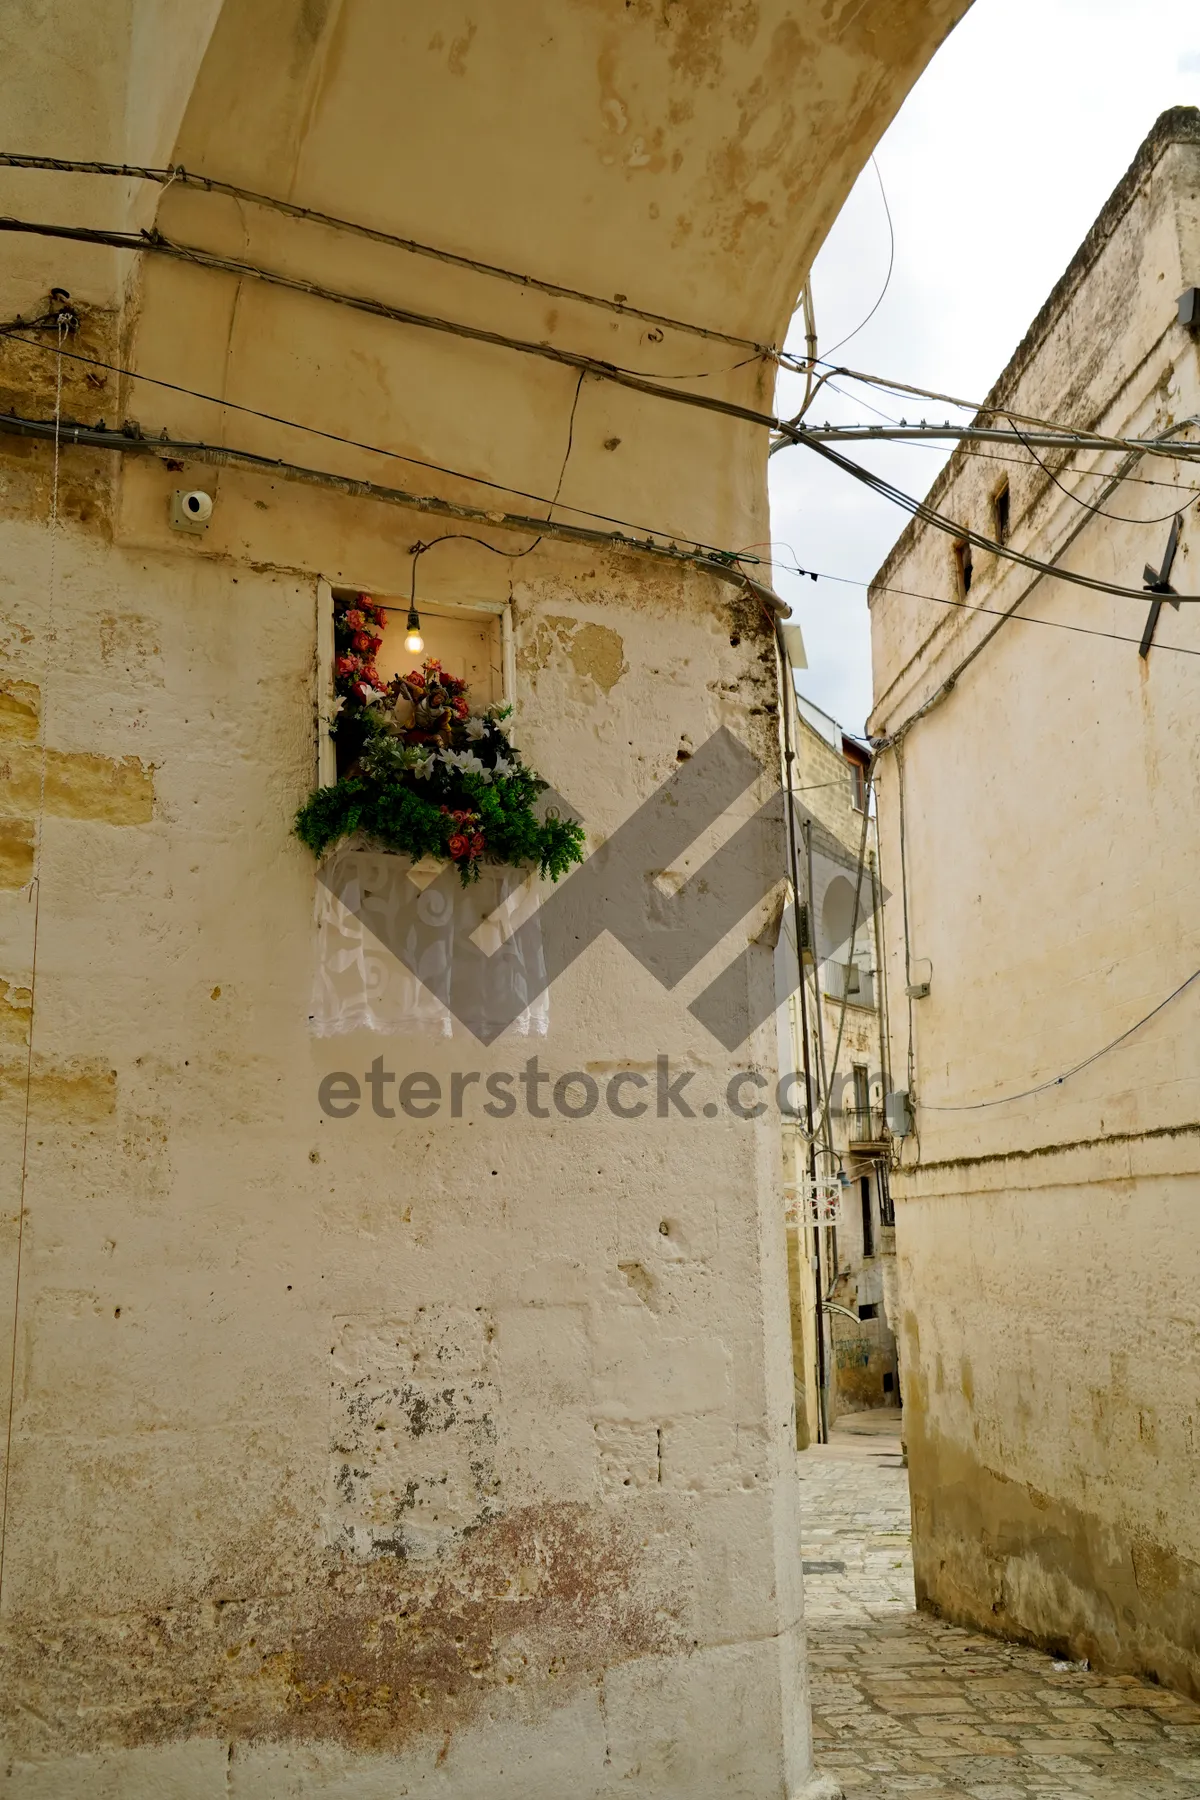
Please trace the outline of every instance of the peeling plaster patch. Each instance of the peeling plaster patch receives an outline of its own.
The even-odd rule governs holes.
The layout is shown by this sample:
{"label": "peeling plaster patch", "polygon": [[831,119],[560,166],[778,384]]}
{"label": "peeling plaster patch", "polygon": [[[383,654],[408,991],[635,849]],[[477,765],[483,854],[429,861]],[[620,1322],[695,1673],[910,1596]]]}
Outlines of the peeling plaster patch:
{"label": "peeling plaster patch", "polygon": [[[46,814],[58,817],[120,825],[149,823],[153,815],[153,772],[134,757],[113,759],[90,753],[75,753],[47,750],[44,801]],[[0,758],[0,808],[9,815],[35,816],[42,797],[41,756],[34,746],[9,749]]]}
{"label": "peeling plaster patch", "polygon": [[35,684],[17,679],[0,678],[0,740],[8,741],[33,742],[37,740],[40,711],[40,691]]}
{"label": "peeling plaster patch", "polygon": [[478,1380],[436,1386],[429,1382],[377,1383],[365,1377],[347,1387],[335,1381],[333,1393],[334,1434],[331,1449],[330,1491],[325,1538],[328,1545],[362,1560],[390,1554],[405,1560],[425,1560],[499,1515],[494,1457],[498,1395],[492,1383]]}
{"label": "peeling plaster patch", "polygon": [[724,47],[730,41],[746,47],[753,39],[759,27],[759,8],[756,0],[742,0],[742,4],[730,6],[727,0],[690,0],[686,6],[667,0],[663,7],[662,23],[670,32],[672,39],[670,61],[673,71],[697,85],[717,84],[722,72]]}
{"label": "peeling plaster patch", "polygon": [[31,989],[27,987],[15,987],[0,979],[0,1045],[27,1045],[29,1040],[29,1028],[32,999]]}
{"label": "peeling plaster patch", "polygon": [[563,615],[545,615],[538,623],[528,646],[523,650],[520,660],[523,668],[534,674],[547,667],[558,652],[565,652],[577,675],[590,681],[606,695],[628,670],[622,637],[611,628]]}
{"label": "peeling plaster patch", "polygon": [[601,103],[601,112],[607,126],[616,135],[622,135],[628,128],[628,115],[624,104],[616,94],[605,97]]}
{"label": "peeling plaster patch", "polygon": [[30,819],[0,819],[0,889],[12,891],[21,889],[30,881],[33,872],[35,841],[34,822]]}

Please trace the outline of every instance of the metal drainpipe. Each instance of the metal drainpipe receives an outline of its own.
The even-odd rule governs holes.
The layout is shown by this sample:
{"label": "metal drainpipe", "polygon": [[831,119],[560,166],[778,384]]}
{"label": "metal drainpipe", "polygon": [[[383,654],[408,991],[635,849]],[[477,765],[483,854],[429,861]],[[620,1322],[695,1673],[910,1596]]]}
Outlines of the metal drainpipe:
{"label": "metal drainpipe", "polygon": [[[795,838],[795,805],[793,795],[793,773],[795,757],[791,727],[795,696],[789,677],[790,666],[778,621],[775,626],[781,672],[785,679],[781,684],[781,715],[784,728],[787,801],[788,849],[794,911],[795,936],[800,995],[802,1048],[805,1083],[809,1176],[815,1192],[816,1173],[813,1122],[812,1088],[803,946],[801,940],[799,863]],[[815,1294],[818,1394],[818,1443],[828,1442],[825,1355],[822,1308],[823,1290],[819,1227],[812,1227]],[[810,888],[807,907],[810,939],[813,935],[812,894]],[[810,1226],[805,1225],[805,1243],[807,1248]]]}

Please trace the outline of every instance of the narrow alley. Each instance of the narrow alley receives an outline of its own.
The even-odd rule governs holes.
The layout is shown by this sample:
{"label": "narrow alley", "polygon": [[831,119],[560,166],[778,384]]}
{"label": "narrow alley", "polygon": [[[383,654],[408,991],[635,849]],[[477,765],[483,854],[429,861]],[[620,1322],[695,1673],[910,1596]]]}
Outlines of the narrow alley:
{"label": "narrow alley", "polygon": [[890,1411],[846,1415],[835,1424],[830,1444],[800,1453],[806,1615],[810,1656],[816,1765],[841,1783],[846,1800],[1104,1800],[1195,1800],[1200,1793],[1200,1705],[1129,1676],[1110,1677],[1055,1660],[1035,1650],[950,1626],[914,1610],[907,1479],[901,1451],[899,1413]]}

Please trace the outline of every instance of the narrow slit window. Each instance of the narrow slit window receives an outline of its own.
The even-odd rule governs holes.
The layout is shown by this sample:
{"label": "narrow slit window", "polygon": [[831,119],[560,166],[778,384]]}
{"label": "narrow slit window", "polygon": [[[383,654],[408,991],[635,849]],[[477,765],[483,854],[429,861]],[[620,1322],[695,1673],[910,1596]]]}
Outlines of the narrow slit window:
{"label": "narrow slit window", "polygon": [[[863,1245],[863,1259],[874,1257],[875,1252],[874,1233],[874,1221],[870,1177],[861,1177],[860,1181]],[[863,1315],[860,1308],[860,1316],[869,1316]]]}
{"label": "narrow slit window", "polygon": [[1006,477],[993,496],[993,513],[994,535],[997,542],[1001,544],[1007,543],[1010,530],[1010,487]]}
{"label": "narrow slit window", "polygon": [[970,542],[964,539],[955,543],[954,550],[957,584],[960,596],[965,597],[970,591],[973,577],[972,548]]}

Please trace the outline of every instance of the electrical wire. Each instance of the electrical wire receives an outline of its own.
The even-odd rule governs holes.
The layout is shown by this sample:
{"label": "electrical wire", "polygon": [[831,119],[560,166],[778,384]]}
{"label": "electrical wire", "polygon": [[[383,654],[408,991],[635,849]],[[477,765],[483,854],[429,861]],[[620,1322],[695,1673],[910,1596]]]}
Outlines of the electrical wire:
{"label": "electrical wire", "polygon": [[[951,454],[961,457],[1001,463],[1014,468],[1028,470],[1034,466],[1029,457],[1006,456],[999,450],[974,450],[967,441],[962,440]],[[1165,489],[1180,495],[1200,497],[1200,488],[1162,479],[1129,474],[1124,477],[1124,485],[1141,485]],[[914,448],[946,455],[937,444],[911,439],[893,439],[893,443],[900,448]],[[1075,469],[1071,472],[1081,479],[1106,480],[1110,479],[1111,471],[1102,469]],[[1131,519],[1127,521],[1134,524],[1164,522],[1161,520]],[[1079,499],[1086,506],[1086,498],[1072,494],[1072,498]],[[1119,519],[1119,515],[1106,513],[1101,516]],[[1173,509],[1164,519],[1171,519],[1177,509]]]}
{"label": "electrical wire", "polygon": [[[8,341],[45,354],[61,355],[73,361],[110,372],[129,380],[153,386],[332,442],[438,473],[551,508],[557,506],[568,512],[640,533],[654,534],[670,539],[670,532],[559,501],[557,493],[551,497],[508,485],[444,465],[350,437],[139,372],[99,359],[15,335],[16,323],[0,327],[0,335]],[[700,545],[700,540],[686,539],[718,556],[732,556],[718,546]],[[19,329],[31,329],[45,321],[22,322]],[[565,461],[559,479],[559,491],[565,468]]]}
{"label": "electrical wire", "polygon": [[[1088,439],[1085,447],[1126,451],[1139,445],[1139,440],[1099,433],[1039,415],[1027,414],[1012,408],[964,399],[931,389],[839,365],[830,365],[825,380],[838,376],[890,392],[941,402],[979,417],[1005,417],[1012,421],[1019,420],[1025,425]],[[789,443],[806,441],[805,435],[797,431],[771,447],[774,451]],[[806,374],[804,361],[792,360],[786,365],[795,373]],[[794,427],[799,421],[788,421]]]}
{"label": "electrical wire", "polygon": [[[545,343],[520,338],[333,289],[257,265],[178,244],[155,232],[132,234],[0,217],[0,231],[19,232],[98,244],[134,252],[158,252],[197,266],[265,283],[393,322],[450,334],[589,372],[604,380],[654,398],[705,410],[760,426],[792,441],[827,451],[797,425],[745,405],[708,394],[660,385],[660,380],[607,361]],[[1124,450],[1134,447],[1130,440],[1104,438],[1091,433],[1091,443]],[[695,376],[662,378],[669,380],[699,379]],[[735,368],[755,359],[747,358]]]}
{"label": "electrical wire", "polygon": [[[922,521],[958,541],[967,543],[1021,566],[1089,590],[1119,597],[1145,600],[1145,590],[1126,587],[1047,563],[989,537],[967,525],[952,519],[837,451],[805,434],[799,434],[807,447],[873,491]],[[1200,595],[1179,595],[1171,597],[1185,603],[1200,600]]]}
{"label": "electrical wire", "polygon": [[[164,433],[150,438],[132,424],[122,431],[64,423],[61,434],[63,443],[125,454],[138,453],[192,459],[212,466],[241,468],[273,478],[506,531],[533,532],[605,550],[644,555],[677,567],[691,567],[750,592],[771,612],[786,616],[789,610],[767,585],[750,577],[731,552],[681,548],[678,541],[661,542],[527,515],[492,512],[427,495],[419,495],[366,480],[283,461],[245,450],[173,438]],[[54,424],[0,411],[0,432],[46,440],[53,437]]]}
{"label": "electrical wire", "polygon": [[[157,254],[201,269],[251,280],[399,324],[432,331],[594,372],[617,384],[665,397],[674,390],[656,388],[658,381],[686,381],[729,372],[761,359],[758,352],[720,370],[675,375],[639,371],[538,340],[532,340],[328,287],[324,284],[178,242],[155,230],[131,233],[0,216],[0,231],[93,244],[139,254]],[[675,396],[685,403],[703,403],[716,410],[725,410],[730,403],[719,403],[706,396],[689,396],[681,391]]]}
{"label": "electrical wire", "polygon": [[[894,585],[829,574],[823,571],[814,571],[782,563],[775,566],[790,573],[816,580],[826,580],[842,585],[855,586],[874,593],[887,593],[1001,619],[1013,617],[1007,610],[976,605],[968,600],[954,599],[899,587]],[[1139,644],[1141,637],[1106,631],[1099,628],[1015,614],[1015,622],[1028,625],[1039,626],[1124,643]],[[1200,649],[1162,643],[1155,640],[1155,650],[1200,657]],[[1147,601],[1153,597],[1148,589],[1145,594]]]}
{"label": "electrical wire", "polygon": [[1018,436],[1034,462],[1057,488],[1076,504],[1085,508],[1097,516],[1136,525],[1148,525],[1162,523],[1177,516],[1191,507],[1200,496],[1200,490],[1193,490],[1194,497],[1183,510],[1177,507],[1167,514],[1148,519],[1140,519],[1113,513],[1091,502],[1067,488],[1047,465],[1021,432],[1014,422],[1010,420]]}
{"label": "electrical wire", "polygon": [[[425,459],[417,458],[240,403],[134,370],[63,347],[39,342],[17,335],[18,331],[47,327],[59,316],[52,313],[41,319],[28,321],[11,321],[0,327],[0,334],[8,341],[43,354],[52,354],[138,382],[218,406],[329,441],[442,474],[547,506],[551,511],[560,504],[559,497],[566,466],[564,461],[554,495],[549,497],[501,483]],[[651,533],[666,537],[671,535],[661,529],[635,523],[614,515],[608,515],[567,503],[561,503],[568,512],[640,533]],[[581,369],[571,416],[567,453],[569,458],[576,410],[583,380],[589,371]],[[721,556],[730,555],[726,551],[698,540],[689,540],[699,548]],[[1009,462],[1015,466],[1029,466],[1014,459],[995,456],[986,459]],[[816,572],[798,568],[798,560],[792,571],[818,579]],[[758,546],[749,546],[737,553],[739,561],[749,560],[748,551]],[[1200,499],[1200,489],[1182,489],[1195,497]],[[942,603],[938,596],[921,596]],[[826,575],[825,579],[838,580],[843,578]],[[1083,631],[1083,627],[1059,627]],[[1130,481],[1144,478],[1127,476]],[[1091,506],[1081,498],[1080,505]],[[1117,637],[1121,634],[1095,634]],[[966,454],[984,455],[967,451]],[[1100,472],[1086,471],[1090,475]]]}
{"label": "electrical wire", "polygon": [[[518,551],[506,551],[482,539],[466,533],[446,533],[427,542],[417,542],[412,549],[412,570],[409,609],[415,611],[417,566],[420,557],[442,543],[464,541],[473,543],[493,554],[512,560],[519,560],[533,552],[543,540],[544,533],[539,533],[528,546]],[[569,416],[567,440],[553,499],[549,503],[548,522],[558,499],[572,449],[576,411],[586,371],[581,371],[576,384]]]}
{"label": "electrical wire", "polygon": [[[38,711],[39,794],[32,872],[28,888],[33,904],[29,1018],[20,1161],[10,1357],[10,1382],[5,1433],[5,1454],[0,1513],[0,1597],[2,1601],[6,1554],[13,1430],[15,1411],[19,1316],[28,1175],[36,1007],[39,959],[41,875],[46,815],[46,792],[48,757],[46,737],[47,692],[55,630],[61,451],[62,397],[62,361],[57,362],[50,511],[48,535],[48,574],[43,630],[45,649],[41,702]],[[58,324],[60,338],[69,327],[64,318]]]}
{"label": "electrical wire", "polygon": [[712,327],[689,322],[632,305],[623,297],[607,298],[384,231],[186,170],[181,164],[164,168],[34,156],[0,152],[0,166],[29,170],[92,174],[150,181],[167,188],[175,184],[222,195],[296,219],[334,229],[493,278],[498,278],[563,299],[572,300],[655,325],[754,351],[756,355],[774,359],[780,354],[774,346]]}
{"label": "electrical wire", "polygon": [[[883,747],[894,747],[918,723],[945,700],[954,690],[963,673],[974,663],[1043,579],[1040,572],[1020,591],[1012,602],[926,699],[883,739]],[[1139,459],[1139,452],[1132,449],[1109,479],[1100,495],[1101,504],[1115,493]],[[1086,511],[1080,513],[1055,553],[1056,558],[1063,556],[1088,525],[1092,515]],[[1169,428],[1160,441],[1165,444],[1177,433],[1194,425],[1198,421],[1187,417]],[[876,703],[876,712],[895,685],[894,681]],[[1144,589],[1141,597],[1144,601],[1147,593]]]}
{"label": "electrical wire", "polygon": [[871,163],[876,175],[887,222],[889,238],[889,254],[887,271],[882,289],[875,303],[866,316],[857,327],[831,347],[826,356],[830,357],[864,329],[879,310],[889,290],[894,270],[896,246],[894,225],[882,178],[875,155],[871,155]]}
{"label": "electrical wire", "polygon": [[1029,1098],[1062,1084],[1094,1063],[1125,1042],[1200,978],[1200,969],[1194,972],[1144,1016],[1107,1044],[1056,1076],[1018,1093],[986,1100],[955,1104],[922,1105],[922,1110],[933,1112],[959,1112],[980,1110]]}

